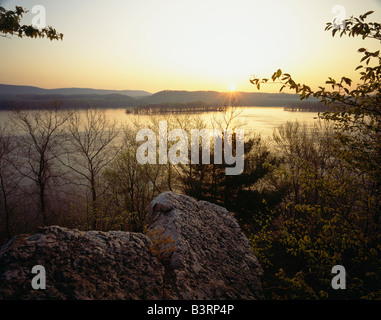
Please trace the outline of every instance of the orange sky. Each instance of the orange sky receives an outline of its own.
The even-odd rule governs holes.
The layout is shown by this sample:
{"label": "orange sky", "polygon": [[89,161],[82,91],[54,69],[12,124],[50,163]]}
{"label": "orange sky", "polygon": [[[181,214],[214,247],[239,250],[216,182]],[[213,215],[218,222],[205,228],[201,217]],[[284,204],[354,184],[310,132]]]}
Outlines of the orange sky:
{"label": "orange sky", "polygon": [[[314,86],[322,85],[329,76],[338,78],[344,75],[355,79],[355,69],[361,57],[356,50],[364,46],[371,49],[379,47],[378,43],[350,38],[332,38],[330,33],[324,31],[325,23],[331,21],[337,13],[331,12],[338,1],[266,0],[118,0],[111,1],[93,0],[65,0],[13,1],[0,1],[7,8],[12,8],[16,3],[30,10],[36,4],[45,6],[46,12],[46,22],[64,34],[64,40],[60,42],[41,39],[0,38],[0,83],[7,84],[30,85],[46,88],[73,87],[86,87],[104,89],[136,89],[154,92],[165,90],[206,90],[229,91],[233,85],[237,91],[257,91],[248,81],[252,74],[267,78],[279,68],[293,75],[296,80]],[[340,4],[344,10],[345,16],[358,15],[370,10],[375,10],[370,20],[381,21],[381,0],[343,0]],[[277,92],[280,86],[268,85],[260,91],[267,92]],[[23,23],[30,23],[34,15],[29,14],[24,17]]]}

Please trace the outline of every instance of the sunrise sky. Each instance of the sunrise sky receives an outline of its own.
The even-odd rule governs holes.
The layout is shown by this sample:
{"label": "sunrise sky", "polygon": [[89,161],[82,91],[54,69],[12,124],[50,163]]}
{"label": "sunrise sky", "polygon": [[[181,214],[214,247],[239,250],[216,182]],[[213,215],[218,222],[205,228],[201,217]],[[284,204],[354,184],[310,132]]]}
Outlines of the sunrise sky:
{"label": "sunrise sky", "polygon": [[[349,38],[332,38],[331,33],[324,31],[326,22],[330,22],[339,12],[331,12],[336,5],[342,5],[346,17],[357,16],[371,10],[375,11],[369,20],[381,22],[381,0],[287,0],[78,0],[7,0],[0,1],[0,5],[12,10],[16,4],[30,10],[35,5],[43,5],[46,9],[46,22],[64,34],[64,41],[51,41],[46,39],[12,38],[0,38],[0,84],[30,85],[46,88],[79,87],[102,89],[122,89],[145,90],[153,93],[163,90],[205,90],[228,91],[232,88],[238,91],[256,92],[256,88],[248,82],[252,74],[262,77],[268,77],[279,68],[291,74],[299,82],[315,86],[323,84],[329,76],[338,78],[344,75],[356,79],[354,69],[358,66],[361,56],[356,49],[363,47],[375,49],[381,45],[374,41]],[[277,92],[280,86],[268,84],[261,92]],[[30,24],[34,16],[30,13],[24,17],[23,23]]]}

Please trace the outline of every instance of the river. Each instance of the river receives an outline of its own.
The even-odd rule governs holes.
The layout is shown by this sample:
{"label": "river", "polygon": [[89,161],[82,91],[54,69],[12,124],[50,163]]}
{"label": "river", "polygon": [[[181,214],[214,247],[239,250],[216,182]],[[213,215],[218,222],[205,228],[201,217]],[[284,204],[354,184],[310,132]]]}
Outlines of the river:
{"label": "river", "polygon": [[[237,119],[244,123],[244,130],[253,131],[259,134],[263,137],[271,137],[272,133],[274,129],[287,121],[291,121],[295,120],[304,121],[312,124],[315,120],[318,114],[315,112],[300,112],[284,111],[283,107],[238,107],[236,111],[238,115]],[[122,123],[132,123],[133,120],[139,119],[143,124],[150,120],[151,115],[143,115],[127,114],[124,109],[105,109],[105,113],[112,119],[114,119]],[[9,122],[11,111],[0,111],[0,127],[9,124]],[[221,117],[221,113],[213,112],[199,113],[201,118],[207,122],[212,120],[217,117]]]}
{"label": "river", "polygon": [[[271,137],[274,129],[287,121],[292,121],[296,120],[312,124],[315,122],[318,115],[316,112],[302,112],[284,111],[283,107],[238,107],[237,110],[238,118],[244,125],[244,129],[260,134],[264,137]],[[142,115],[126,114],[124,109],[107,109],[106,112],[110,117],[122,122],[128,123],[135,119],[139,119],[143,123],[149,121],[150,115]],[[198,115],[207,122],[222,115],[215,112],[206,112]]]}

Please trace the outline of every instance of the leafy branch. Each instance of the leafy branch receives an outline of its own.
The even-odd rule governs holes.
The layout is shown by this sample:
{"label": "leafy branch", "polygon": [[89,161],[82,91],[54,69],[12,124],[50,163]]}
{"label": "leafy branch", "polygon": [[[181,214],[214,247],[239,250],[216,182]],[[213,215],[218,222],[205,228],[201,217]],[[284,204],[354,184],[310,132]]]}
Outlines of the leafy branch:
{"label": "leafy branch", "polygon": [[15,6],[15,10],[7,10],[3,7],[0,6],[0,36],[5,37],[16,35],[21,38],[25,37],[36,38],[43,38],[45,37],[51,40],[63,40],[63,34],[58,32],[50,26],[42,29],[38,29],[31,25],[21,25],[20,23],[24,13],[29,12],[23,8],[19,6]]}

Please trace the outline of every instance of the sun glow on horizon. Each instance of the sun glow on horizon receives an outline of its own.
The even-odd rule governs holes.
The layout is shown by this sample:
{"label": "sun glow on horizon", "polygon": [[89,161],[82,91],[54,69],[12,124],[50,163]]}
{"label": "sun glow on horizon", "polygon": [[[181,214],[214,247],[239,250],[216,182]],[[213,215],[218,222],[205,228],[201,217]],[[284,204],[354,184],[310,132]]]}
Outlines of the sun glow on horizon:
{"label": "sun glow on horizon", "polygon": [[[3,63],[0,75],[0,84],[31,85],[44,88],[78,87],[120,90],[133,89],[154,92],[165,90],[212,90],[222,92],[249,92],[258,90],[249,81],[251,73],[267,79],[278,69],[291,74],[297,82],[304,83],[314,88],[324,84],[328,76],[335,78],[345,76],[354,79],[359,57],[356,53],[359,47],[366,47],[370,51],[378,49],[376,44],[365,42],[361,39],[333,38],[330,33],[324,31],[325,25],[335,17],[331,10],[337,1],[329,0],[306,2],[299,0],[282,1],[238,0],[234,2],[226,0],[215,1],[195,0],[191,2],[171,0],[152,1],[114,0],[112,6],[108,6],[102,0],[62,1],[40,0],[39,4],[46,7],[46,22],[64,34],[64,41],[52,42],[41,39],[0,38],[0,57],[4,62],[17,61],[16,65],[12,63]],[[347,16],[361,14],[370,10],[376,11],[368,20],[376,21],[381,19],[381,2],[377,0],[347,0],[344,5]],[[261,92],[279,92],[279,85],[263,85]],[[33,9],[30,0],[18,0],[17,4],[29,10]],[[22,23],[30,24],[33,14],[24,15]],[[10,9],[14,6],[10,1],[5,1]]]}

